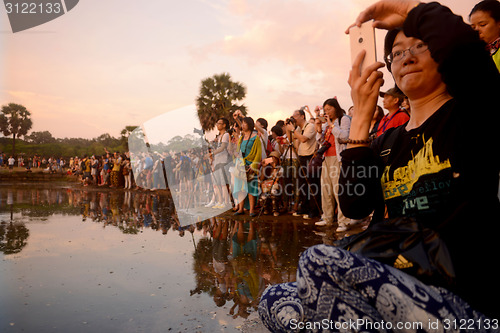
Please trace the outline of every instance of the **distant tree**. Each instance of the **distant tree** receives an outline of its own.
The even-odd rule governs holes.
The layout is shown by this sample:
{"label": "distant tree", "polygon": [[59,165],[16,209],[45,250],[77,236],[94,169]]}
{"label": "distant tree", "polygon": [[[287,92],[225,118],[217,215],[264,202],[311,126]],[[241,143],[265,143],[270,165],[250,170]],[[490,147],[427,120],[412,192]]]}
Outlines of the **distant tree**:
{"label": "distant tree", "polygon": [[130,135],[138,126],[126,126],[120,133],[122,138],[124,138],[128,139],[128,138]]}
{"label": "distant tree", "polygon": [[25,136],[25,139],[32,143],[39,144],[52,143],[56,142],[56,140],[49,131],[36,131],[29,134],[31,135]]}
{"label": "distant tree", "polygon": [[121,142],[127,151],[129,150],[128,141],[128,139],[129,137],[138,126],[127,126],[120,132],[121,138]]}
{"label": "distant tree", "polygon": [[194,136],[190,134],[188,134],[183,137],[179,136],[176,136],[170,139],[164,147],[162,151],[170,151],[177,152],[186,151],[190,149],[200,147],[199,139],[198,139]]}
{"label": "distant tree", "polygon": [[246,94],[246,88],[242,83],[233,81],[227,72],[222,74],[217,74],[211,77],[202,80],[199,95],[196,100],[197,112],[202,128],[207,131],[211,130],[215,127],[217,119],[221,117],[225,117],[232,121],[231,112],[240,109],[245,116],[247,113],[246,108],[243,104],[239,106],[233,103],[243,100]]}
{"label": "distant tree", "polygon": [[17,137],[26,135],[32,126],[32,120],[30,119],[31,113],[23,106],[18,104],[12,103],[7,104],[9,105],[4,105],[1,110],[0,117],[0,131],[6,136],[12,135],[13,140],[12,143],[12,155],[15,155],[15,139],[17,135]]}
{"label": "distant tree", "polygon": [[24,224],[12,223],[11,221],[9,225],[1,223],[0,228],[0,252],[7,254],[12,254],[19,253],[27,245],[27,241],[29,236],[29,231]]}
{"label": "distant tree", "polygon": [[92,139],[96,142],[100,143],[105,147],[110,147],[120,145],[121,141],[120,140],[113,137],[108,133],[104,133],[106,134],[103,134],[94,139]]}

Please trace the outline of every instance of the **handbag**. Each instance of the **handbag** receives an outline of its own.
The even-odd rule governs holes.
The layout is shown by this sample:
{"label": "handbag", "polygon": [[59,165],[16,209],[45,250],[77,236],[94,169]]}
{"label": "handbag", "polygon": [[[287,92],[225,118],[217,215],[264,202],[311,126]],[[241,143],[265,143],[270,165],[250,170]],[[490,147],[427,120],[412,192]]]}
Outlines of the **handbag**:
{"label": "handbag", "polygon": [[310,161],[307,167],[308,173],[311,174],[315,174],[317,170],[321,168],[323,160],[324,160],[324,153],[331,147],[331,143],[327,141],[326,140],[323,144],[313,156]]}
{"label": "handbag", "polygon": [[438,285],[449,288],[455,284],[455,273],[452,261],[447,247],[437,231],[424,226],[414,218],[402,217],[401,218],[387,219],[372,225],[362,233],[338,241],[335,245],[351,252],[359,254],[396,268],[415,277],[427,284]]}

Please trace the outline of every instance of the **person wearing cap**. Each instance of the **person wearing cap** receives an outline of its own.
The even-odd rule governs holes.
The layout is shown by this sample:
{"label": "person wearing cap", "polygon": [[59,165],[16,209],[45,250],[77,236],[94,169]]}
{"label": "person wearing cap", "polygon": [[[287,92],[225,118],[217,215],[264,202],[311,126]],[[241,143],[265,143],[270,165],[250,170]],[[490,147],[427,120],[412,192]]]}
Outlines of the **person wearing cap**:
{"label": "person wearing cap", "polygon": [[[340,323],[363,321],[353,331],[374,332],[387,330],[369,324],[382,323],[436,322],[436,330],[449,331],[460,329],[445,326],[449,321],[476,322],[470,331],[498,331],[498,327],[479,327],[478,322],[498,321],[500,317],[498,277],[494,272],[498,246],[500,203],[497,196],[500,164],[492,155],[497,152],[499,114],[497,102],[493,97],[500,91],[500,75],[478,35],[462,18],[437,2],[427,3],[411,0],[382,0],[369,7],[358,16],[353,27],[373,19],[373,27],[388,29],[385,41],[386,64],[398,87],[408,96],[412,112],[407,125],[392,128],[374,140],[369,135],[369,129],[383,80],[382,63],[378,62],[369,65],[361,72],[360,67],[366,53],[361,51],[353,62],[349,77],[354,108],[347,148],[342,154],[342,164],[339,185],[345,190],[338,195],[344,215],[355,219],[374,214],[366,235],[379,226],[389,227],[395,221],[414,221],[421,230],[408,234],[426,241],[439,240],[440,245],[429,249],[424,242],[413,243],[420,251],[425,268],[407,254],[405,259],[399,246],[410,239],[404,236],[391,242],[383,249],[400,255],[384,262],[382,252],[380,261],[335,246],[315,245],[304,251],[299,261],[296,282],[272,286],[263,293],[259,306],[259,314],[264,324],[273,332],[299,331],[297,323],[333,322]],[[428,326],[415,328],[393,326],[386,331],[436,331]],[[471,113],[474,118],[479,114],[485,118],[469,136],[466,130],[472,128]],[[427,275],[422,273],[426,268],[435,271]],[[397,237],[399,229],[394,227],[392,236]],[[382,244],[367,243],[374,248]],[[386,209],[389,220],[385,219]]]}
{"label": "person wearing cap", "polygon": [[384,116],[380,122],[376,134],[377,137],[383,134],[387,129],[400,126],[408,122],[410,118],[408,114],[400,107],[405,97],[403,93],[396,87],[390,89],[385,92],[380,92],[379,96],[383,98],[383,107],[390,112]]}

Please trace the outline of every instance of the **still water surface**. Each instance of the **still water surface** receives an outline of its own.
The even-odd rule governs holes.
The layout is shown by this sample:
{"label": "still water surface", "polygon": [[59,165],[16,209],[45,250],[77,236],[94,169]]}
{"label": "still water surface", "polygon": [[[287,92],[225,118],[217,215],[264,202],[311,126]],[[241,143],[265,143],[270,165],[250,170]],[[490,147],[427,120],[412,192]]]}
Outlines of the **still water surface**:
{"label": "still water surface", "polygon": [[307,247],[321,242],[304,223],[287,221],[238,221],[222,218],[216,218],[186,227],[180,227],[175,216],[173,205],[168,196],[143,192],[99,190],[67,186],[4,186],[0,187],[0,307],[0,332],[196,332],[238,332],[247,317],[255,318],[259,297],[268,284],[294,281],[299,254]]}

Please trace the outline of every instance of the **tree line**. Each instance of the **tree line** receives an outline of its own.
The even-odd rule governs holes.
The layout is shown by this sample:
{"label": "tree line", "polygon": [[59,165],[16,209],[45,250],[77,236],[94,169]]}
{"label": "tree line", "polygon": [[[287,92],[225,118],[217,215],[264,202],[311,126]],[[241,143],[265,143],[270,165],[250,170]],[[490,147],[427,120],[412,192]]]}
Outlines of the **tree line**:
{"label": "tree line", "polygon": [[[35,131],[28,134],[32,127],[31,112],[24,106],[13,102],[2,106],[0,112],[0,132],[6,137],[0,138],[0,153],[15,156],[19,154],[29,155],[71,157],[69,156],[101,155],[108,151],[116,151],[123,152],[128,150],[128,137],[137,126],[126,126],[121,132],[120,137],[116,138],[107,133],[92,139],[78,138],[56,138],[48,131]],[[203,130],[212,130],[220,117],[226,117],[232,123],[232,112],[238,109],[246,116],[247,110],[245,104],[234,104],[244,99],[246,94],[246,88],[242,83],[233,81],[228,73],[214,75],[201,81],[200,92],[196,99],[198,117]],[[177,137],[172,139],[163,147],[158,148],[176,151],[179,147],[198,146],[194,137],[186,136],[185,138]]]}

